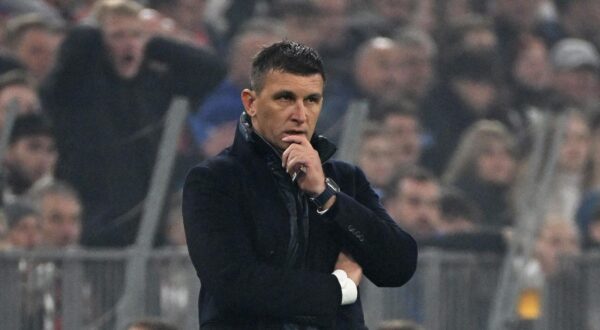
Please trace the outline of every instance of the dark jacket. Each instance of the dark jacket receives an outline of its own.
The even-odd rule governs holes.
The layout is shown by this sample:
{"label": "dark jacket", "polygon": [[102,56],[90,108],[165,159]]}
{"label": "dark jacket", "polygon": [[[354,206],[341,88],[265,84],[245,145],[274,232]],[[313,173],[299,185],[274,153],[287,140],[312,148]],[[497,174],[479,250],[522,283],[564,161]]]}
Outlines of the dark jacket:
{"label": "dark jacket", "polygon": [[[363,268],[364,274],[377,286],[400,286],[410,279],[416,268],[417,249],[414,240],[396,225],[386,213],[361,170],[351,165],[336,161],[328,161],[323,164],[325,175],[337,182],[341,189],[334,205],[325,215],[317,215],[315,206],[309,203],[309,223],[306,262],[303,269],[285,267],[290,235],[289,213],[272,172],[264,160],[264,150],[255,139],[256,134],[244,134],[244,126],[240,125],[232,146],[216,157],[208,160],[191,170],[187,178],[183,195],[183,214],[189,252],[202,284],[199,305],[199,317],[203,329],[281,329],[283,324],[291,323],[311,325],[323,328],[364,329],[364,322],[360,300],[351,305],[341,306],[341,290],[336,278],[331,274],[341,249],[349,252]],[[312,139],[311,143],[318,151],[322,151],[323,140]]]}
{"label": "dark jacket", "polygon": [[161,135],[163,118],[173,97],[177,95],[186,96],[195,104],[222,81],[225,71],[224,66],[216,56],[204,50],[163,38],[154,38],[146,45],[145,60],[136,78],[126,80],[119,77],[109,62],[99,29],[81,26],[72,30],[66,38],[59,51],[57,65],[41,89],[42,102],[52,119],[56,129],[57,144],[60,156],[57,168],[57,176],[72,183],[81,194],[85,210],[82,241],[87,245],[123,246],[132,243],[135,236],[142,202],[147,192],[158,145]]}

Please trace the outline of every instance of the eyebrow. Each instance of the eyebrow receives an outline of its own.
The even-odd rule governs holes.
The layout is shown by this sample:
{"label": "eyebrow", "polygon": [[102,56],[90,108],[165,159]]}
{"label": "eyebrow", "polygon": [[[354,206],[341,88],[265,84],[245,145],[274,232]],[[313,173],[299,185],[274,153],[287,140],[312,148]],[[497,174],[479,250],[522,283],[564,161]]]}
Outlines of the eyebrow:
{"label": "eyebrow", "polygon": [[291,91],[287,90],[282,90],[273,94],[273,99],[276,99],[282,97],[290,97],[295,99],[297,97],[296,94]]}

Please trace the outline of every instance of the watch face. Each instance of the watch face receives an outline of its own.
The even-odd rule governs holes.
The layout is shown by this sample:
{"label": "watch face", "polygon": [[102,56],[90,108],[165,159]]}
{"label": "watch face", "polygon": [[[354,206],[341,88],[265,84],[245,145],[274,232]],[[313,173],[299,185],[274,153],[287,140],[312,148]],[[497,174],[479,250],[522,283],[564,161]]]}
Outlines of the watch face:
{"label": "watch face", "polygon": [[333,189],[336,193],[341,191],[340,190],[340,189],[336,182],[331,179],[328,176],[325,180],[326,184]]}

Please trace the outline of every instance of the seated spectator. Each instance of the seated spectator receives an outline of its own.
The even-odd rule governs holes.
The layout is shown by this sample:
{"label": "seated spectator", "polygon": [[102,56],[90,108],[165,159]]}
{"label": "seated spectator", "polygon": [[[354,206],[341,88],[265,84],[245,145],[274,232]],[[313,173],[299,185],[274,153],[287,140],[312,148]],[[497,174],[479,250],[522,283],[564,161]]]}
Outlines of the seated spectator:
{"label": "seated spectator", "polygon": [[448,234],[460,232],[471,232],[479,225],[481,214],[481,212],[475,204],[464,195],[461,191],[452,189],[445,189],[440,200],[440,233],[444,234]]}
{"label": "seated spectator", "polygon": [[505,253],[507,245],[507,233],[499,230],[491,230],[480,225],[481,212],[474,203],[458,190],[452,189],[445,189],[440,200],[440,209],[441,213],[439,229],[439,235],[434,236],[420,242],[420,247],[433,247],[451,251],[487,252],[498,253]]}
{"label": "seated spectator", "polygon": [[39,247],[42,241],[41,220],[40,215],[33,206],[23,201],[13,203],[9,204],[4,207],[4,215],[7,221],[7,247],[10,249],[17,249],[30,250]]}
{"label": "seated spectator", "polygon": [[512,202],[512,190],[515,180],[517,165],[515,141],[510,132],[499,122],[483,120],[476,123],[465,132],[461,139],[444,176],[444,182],[461,190],[470,200],[474,201],[482,213],[481,225],[498,228],[509,226],[513,223],[514,209]]}
{"label": "seated spectator", "polygon": [[376,111],[382,114],[381,120],[383,128],[386,132],[390,141],[392,150],[391,154],[396,172],[409,167],[417,166],[421,156],[422,148],[420,120],[414,106],[410,103],[399,100],[395,102],[377,105],[382,109]]}
{"label": "seated spectator", "polygon": [[374,126],[365,128],[361,135],[360,144],[357,161],[358,165],[363,171],[376,193],[382,198],[382,188],[388,185],[394,174],[394,164],[392,158],[392,147],[391,142],[385,131]]}
{"label": "seated spectator", "polygon": [[12,55],[23,64],[36,83],[41,82],[45,78],[52,68],[54,64],[58,48],[64,36],[62,27],[38,14],[33,13],[14,17],[7,22],[5,34],[5,40],[7,48]]}
{"label": "seated spectator", "polygon": [[560,41],[553,46],[550,51],[550,57],[553,70],[553,79],[552,83],[553,95],[555,106],[559,110],[565,107],[577,107],[587,112],[597,108],[600,101],[597,90],[600,88],[600,79],[598,75],[600,68],[600,55],[594,45],[585,40],[572,38],[568,38]]}
{"label": "seated spectator", "polygon": [[4,162],[4,166],[6,170],[5,185],[3,193],[4,202],[10,202],[15,201],[18,197],[40,188],[52,182],[56,162],[58,158],[58,154],[56,149],[52,126],[47,118],[40,114],[32,113],[18,116],[14,124]]}
{"label": "seated spectator", "polygon": [[588,163],[590,159],[591,135],[589,124],[587,118],[582,112],[575,110],[570,110],[565,115],[565,120],[560,120],[556,122],[555,133],[562,129],[562,138],[557,149],[558,157],[555,172],[550,180],[549,193],[547,199],[548,213],[555,214],[567,219],[574,219],[576,215],[577,209],[581,204],[586,183],[585,181],[585,167]]}
{"label": "seated spectator", "polygon": [[581,242],[579,234],[573,220],[560,217],[561,216],[548,215],[538,232],[536,239],[534,256],[542,272],[547,276],[555,274],[559,269],[559,262],[561,257],[578,255],[581,251]]}
{"label": "seated spectator", "polygon": [[402,171],[398,177],[394,178],[386,188],[385,193],[384,206],[392,218],[404,229],[412,235],[418,241],[437,235],[439,232],[441,187],[436,177],[426,170],[418,167],[414,167]]}
{"label": "seated spectator", "polygon": [[78,194],[71,186],[63,182],[54,182],[33,193],[33,198],[41,216],[43,243],[45,247],[62,249],[75,247],[79,245],[81,230],[83,209]]}
{"label": "seated spectator", "polygon": [[498,119],[506,122],[508,114],[504,108],[499,107],[500,86],[499,82],[501,78],[496,55],[490,51],[477,51],[461,49],[450,55],[442,69],[440,81],[428,94],[420,108],[421,122],[428,141],[423,153],[423,165],[438,175],[442,175],[458,145],[459,138],[472,124],[481,119]]}

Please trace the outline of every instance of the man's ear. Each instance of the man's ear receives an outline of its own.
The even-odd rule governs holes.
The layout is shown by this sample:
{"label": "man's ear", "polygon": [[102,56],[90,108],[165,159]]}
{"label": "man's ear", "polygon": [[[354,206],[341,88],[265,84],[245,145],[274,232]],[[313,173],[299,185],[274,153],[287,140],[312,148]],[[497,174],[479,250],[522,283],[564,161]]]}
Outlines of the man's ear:
{"label": "man's ear", "polygon": [[256,100],[255,93],[255,92],[249,89],[244,89],[241,93],[241,99],[246,113],[251,117],[252,117],[256,114],[256,110],[254,102]]}

